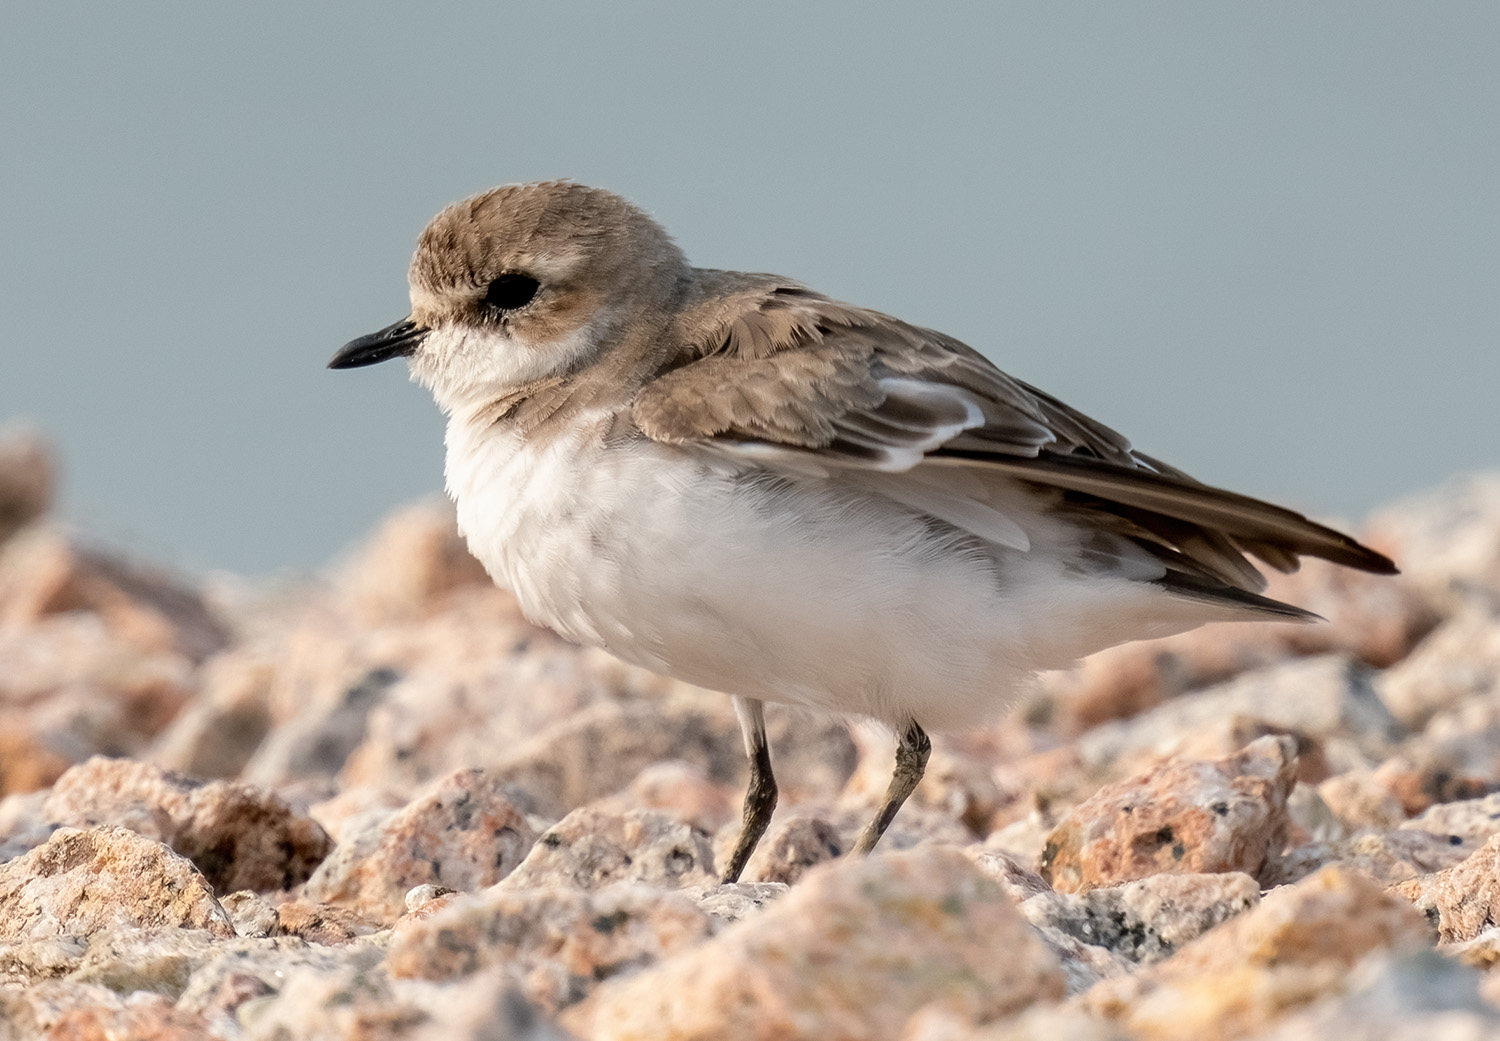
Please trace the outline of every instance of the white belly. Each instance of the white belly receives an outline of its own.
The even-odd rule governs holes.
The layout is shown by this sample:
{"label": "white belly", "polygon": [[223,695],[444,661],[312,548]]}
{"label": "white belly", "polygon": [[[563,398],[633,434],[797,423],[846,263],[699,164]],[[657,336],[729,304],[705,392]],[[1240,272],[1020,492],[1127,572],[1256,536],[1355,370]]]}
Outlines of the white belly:
{"label": "white belly", "polygon": [[728,693],[939,729],[972,725],[1003,711],[1024,678],[1121,641],[1186,629],[1206,618],[1150,586],[1124,579],[1081,578],[1055,550],[1055,522],[1021,508],[1017,517],[1035,528],[1030,552],[969,540],[893,501],[827,478],[783,477],[648,441],[610,449],[592,432],[545,448],[494,428],[480,433],[449,427],[448,482],[469,547],[497,580],[511,589],[529,618],[578,642],[600,646],[635,664]]}

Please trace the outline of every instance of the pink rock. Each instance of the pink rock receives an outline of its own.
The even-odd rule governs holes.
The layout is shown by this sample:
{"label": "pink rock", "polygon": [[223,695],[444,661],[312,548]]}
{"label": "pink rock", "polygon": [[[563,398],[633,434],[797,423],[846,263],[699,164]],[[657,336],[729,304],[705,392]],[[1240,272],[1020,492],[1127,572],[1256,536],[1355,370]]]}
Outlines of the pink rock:
{"label": "pink rock", "polygon": [[1195,873],[1239,871],[1256,877],[1285,844],[1288,826],[1286,801],[1295,780],[1296,761],[1294,740],[1285,736],[1260,738],[1232,757],[1211,762],[1177,758],[1146,774],[1106,787],[1070,812],[1050,835],[1041,861],[1041,873],[1057,890],[1073,892],[1130,881],[1165,871]]}
{"label": "pink rock", "polygon": [[1461,863],[1441,871],[1408,880],[1391,887],[1391,892],[1411,901],[1437,925],[1442,941],[1453,942],[1472,940],[1485,930],[1500,924],[1500,835],[1495,835]]}
{"label": "pink rock", "polygon": [[1262,882],[1269,886],[1293,883],[1326,865],[1336,864],[1347,870],[1356,871],[1381,884],[1393,884],[1457,865],[1474,853],[1482,843],[1456,836],[1403,828],[1380,834],[1366,834],[1339,841],[1312,843],[1289,850],[1263,873]]}
{"label": "pink rock", "polygon": [[1455,836],[1480,844],[1493,835],[1500,834],[1500,793],[1493,793],[1480,798],[1440,803],[1429,808],[1416,817],[1402,824],[1403,829],[1419,830],[1446,836]]}
{"label": "pink rock", "polygon": [[1059,727],[1066,733],[1079,733],[1106,720],[1130,717],[1180,695],[1289,658],[1337,653],[1381,669],[1403,659],[1438,623],[1438,616],[1427,593],[1415,582],[1353,571],[1311,558],[1294,575],[1270,574],[1268,595],[1312,610],[1328,620],[1327,624],[1299,626],[1273,622],[1210,626],[1172,637],[1123,645],[1092,656],[1073,671],[1049,679],[1046,684]]}
{"label": "pink rock", "polygon": [[316,902],[349,904],[357,909],[392,921],[403,912],[406,893],[415,886],[430,883],[464,892],[489,886],[510,874],[528,853],[538,835],[525,813],[521,795],[508,785],[481,770],[467,768],[439,780],[399,812],[346,837],[309,880],[305,893]]}
{"label": "pink rock", "polygon": [[1408,578],[1431,598],[1450,610],[1476,602],[1493,604],[1500,595],[1500,473],[1492,472],[1461,476],[1381,510],[1369,521],[1366,543],[1393,556]]}
{"label": "pink rock", "polygon": [[456,899],[430,916],[406,916],[397,923],[389,951],[390,972],[397,977],[448,981],[500,965],[532,1003],[551,1012],[582,999],[603,979],[653,963],[663,957],[692,946],[715,931],[715,921],[683,894],[627,883],[591,892],[562,888],[516,890],[500,887]]}
{"label": "pink rock", "polygon": [[624,790],[593,803],[596,808],[609,812],[624,812],[630,809],[644,809],[666,814],[705,833],[711,834],[739,819],[741,792],[726,783],[715,783],[701,764],[669,759],[646,766]]}
{"label": "pink rock", "polygon": [[169,926],[206,930],[225,939],[235,934],[227,915],[214,899],[211,887],[190,861],[171,852],[166,846],[119,827],[102,827],[85,830],[61,828],[45,844],[0,867],[0,939],[20,939],[72,933],[87,935],[112,925]]}
{"label": "pink rock", "polygon": [[1352,967],[1372,952],[1420,950],[1430,943],[1428,929],[1420,913],[1358,873],[1330,866],[1294,885],[1271,891],[1256,907],[1208,931],[1169,958],[1129,976],[1102,982],[1081,998],[1083,1008],[1122,1027],[1130,1036],[1173,1041],[1200,1041],[1258,1035],[1288,1010],[1344,989]]}
{"label": "pink rock", "polygon": [[97,753],[116,755],[138,754],[166,726],[194,691],[193,664],[175,649],[146,650],[109,628],[99,615],[81,611],[48,616],[27,624],[0,624],[0,794],[49,786],[67,767]]}
{"label": "pink rock", "polygon": [[203,778],[236,778],[272,727],[268,700],[276,671],[274,664],[258,655],[232,650],[218,655],[205,664],[200,690],[155,741],[148,758],[162,766]]}
{"label": "pink rock", "polygon": [[1390,756],[1403,731],[1375,692],[1370,670],[1342,655],[1328,655],[1288,661],[1241,675],[1220,685],[1178,697],[1138,717],[1102,724],[1080,737],[1075,746],[1084,764],[1091,769],[1121,769],[1120,764],[1141,764],[1150,757],[1193,754],[1203,758],[1203,735],[1239,732],[1252,721],[1274,733],[1294,734],[1303,748],[1309,740],[1353,746],[1362,755],[1376,760]]}
{"label": "pink rock", "polygon": [[910,1016],[934,1001],[974,1021],[990,1020],[1062,995],[1061,968],[1001,889],[956,850],[925,847],[914,850],[839,861],[814,869],[784,898],[712,939],[631,976],[611,980],[561,1016],[563,1025],[595,1040],[716,1038],[724,1041],[846,1038],[897,1039]]}
{"label": "pink rock", "polygon": [[28,523],[42,516],[50,507],[53,494],[55,465],[50,447],[39,434],[24,428],[8,427],[0,431],[0,545]]}
{"label": "pink rock", "polygon": [[146,763],[97,757],[69,770],[55,785],[43,808],[50,820],[76,827],[110,824],[127,827],[165,843],[194,862],[219,893],[287,889],[305,882],[333,845],[317,822],[296,813],[273,792],[234,782],[202,782]]}
{"label": "pink rock", "polygon": [[1050,885],[1015,856],[1002,850],[979,846],[971,846],[964,851],[984,873],[999,882],[1018,903],[1038,894],[1052,892]]}
{"label": "pink rock", "polygon": [[1164,959],[1211,928],[1258,905],[1261,897],[1259,883],[1242,873],[1211,874],[1161,874],[1116,887],[1095,889],[1082,894],[1040,893],[1026,900],[1021,911],[1038,929],[1059,931],[1085,943],[1101,946],[1133,963],[1151,964]]}
{"label": "pink rock", "polygon": [[633,881],[671,889],[716,882],[712,850],[705,835],[670,817],[640,809],[614,815],[588,806],[574,811],[540,836],[522,864],[503,883],[509,889],[565,887],[593,890],[619,882]]}
{"label": "pink rock", "polygon": [[1376,682],[1380,694],[1395,716],[1406,726],[1417,731],[1441,711],[1450,710],[1469,700],[1495,699],[1500,691],[1500,620],[1490,606],[1469,607],[1446,619],[1409,657],[1382,674]]}
{"label": "pink rock", "polygon": [[25,1033],[14,1036],[43,1037],[50,1041],[112,1041],[117,1038],[139,1039],[143,1041],[199,1041],[208,1036],[209,1024],[199,1016],[178,1010],[168,998],[160,994],[140,992],[122,996],[104,988],[75,983],[57,983],[44,987],[40,993],[18,995],[0,1005],[0,1020],[13,1024]]}
{"label": "pink rock", "polygon": [[[852,846],[839,833],[833,824],[823,818],[797,815],[782,819],[773,824],[756,848],[745,870],[745,878],[755,881],[794,884],[815,865],[837,858]],[[735,836],[720,850],[721,858],[727,858],[739,831],[737,827],[728,829]]]}
{"label": "pink rock", "polygon": [[299,937],[310,943],[328,946],[338,945],[380,931],[382,923],[349,908],[304,901],[286,901],[276,907],[276,926],[272,935]]}
{"label": "pink rock", "polygon": [[[711,783],[742,786],[747,771],[742,741],[729,699],[713,695],[667,701],[607,702],[588,707],[528,741],[495,767],[496,771],[535,796],[540,812],[557,816],[622,790],[646,769],[663,760],[678,760],[701,768]],[[784,778],[788,803],[809,786],[836,790],[853,768],[853,748],[842,726],[790,727],[784,712],[768,715],[768,733],[776,755],[778,777]]]}
{"label": "pink rock", "polygon": [[9,543],[0,557],[0,623],[24,626],[50,616],[78,610],[97,614],[111,631],[130,643],[146,651],[173,650],[198,663],[228,644],[229,631],[196,589],[160,571],[78,544],[55,530],[35,529]]}
{"label": "pink rock", "polygon": [[387,516],[345,569],[340,582],[344,595],[367,622],[413,619],[440,607],[448,592],[471,585],[489,586],[492,582],[481,566],[469,553],[458,532],[452,504],[444,500],[411,505]]}

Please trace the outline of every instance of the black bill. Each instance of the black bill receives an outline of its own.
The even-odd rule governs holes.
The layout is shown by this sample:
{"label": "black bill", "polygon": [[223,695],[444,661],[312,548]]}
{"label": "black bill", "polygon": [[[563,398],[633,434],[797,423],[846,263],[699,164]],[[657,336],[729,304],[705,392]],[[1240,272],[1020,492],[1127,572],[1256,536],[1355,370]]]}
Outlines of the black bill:
{"label": "black bill", "polygon": [[409,356],[418,349],[429,330],[416,324],[407,318],[371,334],[354,339],[342,347],[327,364],[329,369],[345,369],[371,365],[397,357]]}

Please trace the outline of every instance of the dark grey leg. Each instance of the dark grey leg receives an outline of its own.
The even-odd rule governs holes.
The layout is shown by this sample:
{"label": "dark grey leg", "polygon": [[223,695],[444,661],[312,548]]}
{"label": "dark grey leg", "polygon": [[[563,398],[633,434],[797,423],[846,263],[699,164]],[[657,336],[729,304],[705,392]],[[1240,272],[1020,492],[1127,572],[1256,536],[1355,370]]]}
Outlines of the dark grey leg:
{"label": "dark grey leg", "polygon": [[769,746],[765,731],[763,703],[757,700],[735,697],[734,701],[750,765],[750,777],[743,809],[741,832],[720,880],[725,883],[737,882],[761,837],[767,829],[777,802],[778,792],[772,769]]}
{"label": "dark grey leg", "polygon": [[867,854],[872,851],[900,809],[922,778],[931,750],[930,740],[922,728],[913,721],[901,738],[896,751],[894,772],[883,804],[877,816],[862,830],[852,851],[857,854]]}

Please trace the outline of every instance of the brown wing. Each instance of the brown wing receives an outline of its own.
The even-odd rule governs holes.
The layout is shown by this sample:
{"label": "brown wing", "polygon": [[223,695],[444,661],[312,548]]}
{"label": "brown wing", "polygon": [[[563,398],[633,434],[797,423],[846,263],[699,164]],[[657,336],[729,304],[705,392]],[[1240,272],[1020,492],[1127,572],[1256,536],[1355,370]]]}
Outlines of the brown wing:
{"label": "brown wing", "polygon": [[1367,571],[1394,573],[1392,562],[1348,537],[1289,510],[1208,486],[1131,449],[1126,438],[1057,400],[1005,374],[971,348],[943,334],[835,301],[775,277],[703,271],[697,301],[690,300],[675,331],[680,352],[667,369],[638,392],[632,415],[646,436],[669,443],[703,442],[755,456],[899,472],[942,465],[974,468],[1061,490],[1066,501],[1181,566],[1241,589],[1260,589],[1265,580],[1245,558],[1247,553],[1280,570],[1294,570],[1299,556],[1313,555]]}

